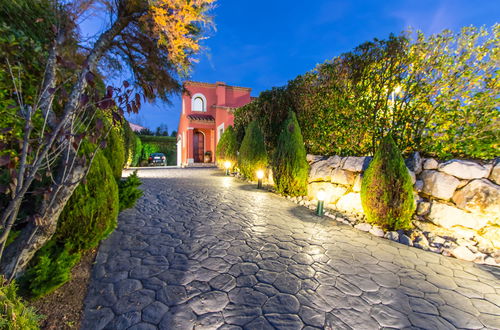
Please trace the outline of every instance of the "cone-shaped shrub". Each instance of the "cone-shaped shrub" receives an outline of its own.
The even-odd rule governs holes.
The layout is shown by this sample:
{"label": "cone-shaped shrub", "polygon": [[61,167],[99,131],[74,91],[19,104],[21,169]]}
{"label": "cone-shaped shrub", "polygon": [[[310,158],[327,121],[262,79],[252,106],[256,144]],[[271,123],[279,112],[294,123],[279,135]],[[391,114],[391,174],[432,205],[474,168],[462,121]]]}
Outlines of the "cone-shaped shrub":
{"label": "cone-shaped shrub", "polygon": [[245,130],[245,135],[239,150],[238,161],[238,166],[242,174],[247,178],[252,180],[256,180],[256,171],[260,169],[264,170],[267,166],[267,155],[263,136],[261,130],[258,125],[257,121],[252,121]]}
{"label": "cone-shaped shrub", "polygon": [[367,170],[365,171],[361,187],[361,200],[364,211],[370,223],[376,224],[383,228],[390,230],[406,229],[411,227],[411,219],[415,209],[412,181],[404,162],[404,160],[392,137],[389,135],[384,138]]}
{"label": "cone-shaped shrub", "polygon": [[305,195],[307,192],[307,185],[309,165],[306,159],[306,153],[300,127],[294,112],[290,112],[287,119],[285,121],[278,139],[273,159],[273,174],[276,185],[277,191],[284,194],[295,196]]}
{"label": "cone-shaped shrub", "polygon": [[237,161],[237,150],[238,152],[237,144],[236,135],[234,130],[232,126],[228,126],[224,133],[222,135],[217,145],[216,152],[217,162],[220,164],[225,161],[230,161],[234,165]]}

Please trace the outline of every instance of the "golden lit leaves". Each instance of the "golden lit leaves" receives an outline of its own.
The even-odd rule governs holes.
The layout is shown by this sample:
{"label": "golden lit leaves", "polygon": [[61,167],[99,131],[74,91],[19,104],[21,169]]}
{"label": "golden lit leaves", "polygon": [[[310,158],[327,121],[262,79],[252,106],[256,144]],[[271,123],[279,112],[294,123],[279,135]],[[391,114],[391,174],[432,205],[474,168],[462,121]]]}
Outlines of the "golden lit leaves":
{"label": "golden lit leaves", "polygon": [[211,17],[207,15],[208,10],[212,8],[215,0],[151,0],[150,11],[155,24],[154,31],[157,35],[159,46],[167,48],[169,58],[181,74],[189,69],[190,61],[194,61],[190,56],[200,51],[201,30],[205,27],[211,24]]}

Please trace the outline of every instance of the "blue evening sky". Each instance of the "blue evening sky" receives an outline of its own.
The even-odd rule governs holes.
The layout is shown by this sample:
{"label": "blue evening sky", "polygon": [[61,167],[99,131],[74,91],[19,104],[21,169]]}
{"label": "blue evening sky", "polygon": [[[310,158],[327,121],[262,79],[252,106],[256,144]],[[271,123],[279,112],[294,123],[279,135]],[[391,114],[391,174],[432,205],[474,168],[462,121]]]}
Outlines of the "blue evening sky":
{"label": "blue evening sky", "polygon": [[[457,30],[464,26],[473,25],[478,26],[485,25],[490,26],[500,21],[500,0],[313,0],[309,1],[273,0],[219,0],[213,13],[216,28],[211,37],[204,42],[207,49],[199,57],[199,63],[194,66],[190,80],[209,82],[223,81],[227,84],[252,88],[252,96],[258,96],[260,92],[275,86],[282,86],[298,75],[310,70],[319,64],[374,38],[386,38],[391,32],[396,34],[409,27],[422,30],[426,34],[437,33],[444,29]],[[169,131],[176,130],[181,109],[179,97],[174,97],[171,105],[161,103],[144,105],[138,116],[131,116],[129,120],[153,129],[163,123],[168,125]]]}

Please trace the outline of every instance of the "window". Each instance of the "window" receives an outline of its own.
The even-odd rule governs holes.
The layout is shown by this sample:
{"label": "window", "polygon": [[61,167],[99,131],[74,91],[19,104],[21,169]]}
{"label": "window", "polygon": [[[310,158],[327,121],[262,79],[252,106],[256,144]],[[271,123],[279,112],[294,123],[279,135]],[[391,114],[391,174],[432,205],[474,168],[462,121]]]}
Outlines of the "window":
{"label": "window", "polygon": [[218,126],[217,131],[218,129],[217,143],[218,143],[221,137],[224,132],[224,123],[222,123],[222,124]]}
{"label": "window", "polygon": [[206,100],[204,96],[202,94],[198,93],[199,94],[195,94],[192,99],[192,111],[205,112],[206,112]]}

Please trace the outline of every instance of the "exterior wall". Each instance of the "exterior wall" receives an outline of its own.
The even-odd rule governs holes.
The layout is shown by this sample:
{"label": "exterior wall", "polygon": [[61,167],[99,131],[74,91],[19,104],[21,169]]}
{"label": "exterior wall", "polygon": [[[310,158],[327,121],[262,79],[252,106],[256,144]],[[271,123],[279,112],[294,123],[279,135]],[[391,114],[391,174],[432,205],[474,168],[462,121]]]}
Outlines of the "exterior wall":
{"label": "exterior wall", "polygon": [[[222,123],[225,129],[230,125],[234,125],[234,117],[232,113],[232,108],[243,106],[251,101],[250,90],[252,89],[239,87],[229,86],[221,82],[214,84],[191,82],[186,82],[185,85],[187,92],[182,95],[182,111],[178,129],[178,140],[186,140],[181,143],[182,151],[180,159],[182,164],[178,165],[187,165],[193,158],[193,130],[200,129],[205,135],[205,151],[212,150],[212,161],[215,161],[215,151],[217,142],[219,138],[217,129]],[[206,100],[206,111],[192,111],[192,97],[198,93],[202,94]],[[186,117],[190,115],[210,115],[215,118],[215,123],[209,123],[201,121],[191,121]]]}

